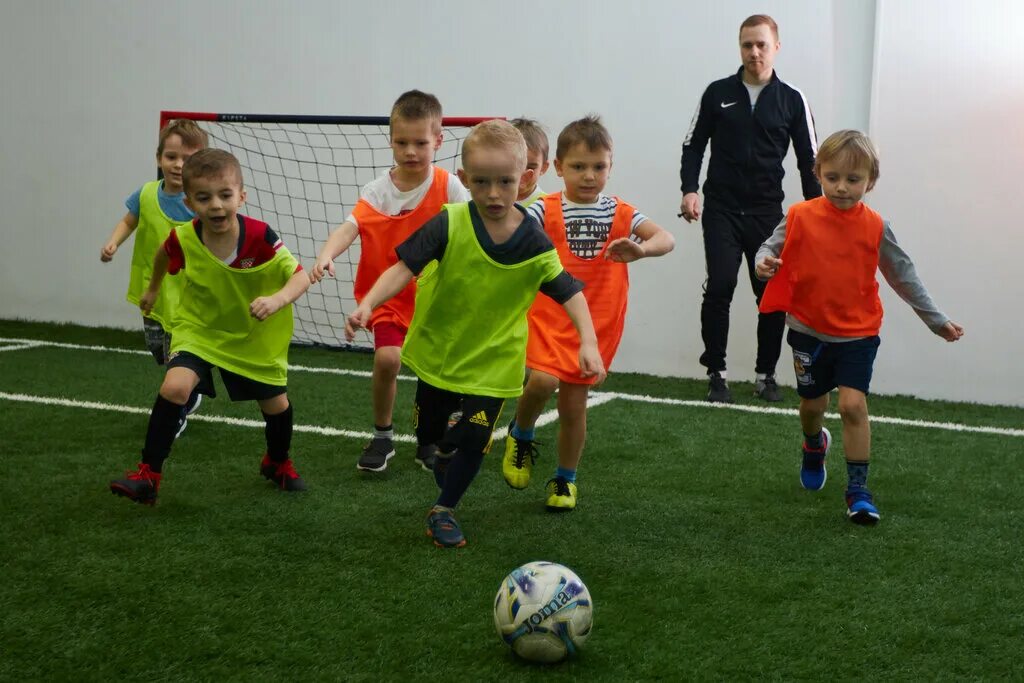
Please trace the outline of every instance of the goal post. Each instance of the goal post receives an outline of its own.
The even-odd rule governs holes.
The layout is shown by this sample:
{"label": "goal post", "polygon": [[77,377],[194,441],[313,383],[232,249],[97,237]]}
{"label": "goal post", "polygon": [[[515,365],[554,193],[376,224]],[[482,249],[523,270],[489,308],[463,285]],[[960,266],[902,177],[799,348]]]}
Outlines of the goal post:
{"label": "goal post", "polygon": [[[191,119],[208,133],[210,146],[232,152],[241,163],[247,196],[242,212],[270,224],[304,268],[311,268],[329,233],[346,219],[358,200],[361,187],[394,165],[389,140],[389,118],[385,116],[331,116],[255,114],[161,111],[160,127],[175,119]],[[352,344],[343,339],[344,317],[355,308],[353,285],[360,252],[359,239],[335,261],[336,277],[312,286],[293,306],[295,323],[293,343],[372,351],[372,338],[363,330]],[[443,140],[434,163],[453,173],[459,168],[462,142],[473,125],[493,117],[446,117],[442,120]]]}

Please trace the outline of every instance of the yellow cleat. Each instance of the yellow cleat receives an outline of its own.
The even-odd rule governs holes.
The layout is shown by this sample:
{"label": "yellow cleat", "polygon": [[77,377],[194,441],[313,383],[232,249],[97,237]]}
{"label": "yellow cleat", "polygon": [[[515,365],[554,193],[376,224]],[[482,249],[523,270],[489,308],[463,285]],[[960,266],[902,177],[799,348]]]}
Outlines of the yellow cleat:
{"label": "yellow cleat", "polygon": [[505,481],[512,489],[524,489],[529,485],[532,467],[538,454],[534,441],[514,438],[511,434],[506,438],[504,455],[502,459],[502,473]]}
{"label": "yellow cleat", "polygon": [[548,495],[546,502],[546,507],[549,511],[558,512],[562,512],[574,510],[577,504],[577,485],[561,477],[555,477],[548,481],[546,485],[546,492]]}

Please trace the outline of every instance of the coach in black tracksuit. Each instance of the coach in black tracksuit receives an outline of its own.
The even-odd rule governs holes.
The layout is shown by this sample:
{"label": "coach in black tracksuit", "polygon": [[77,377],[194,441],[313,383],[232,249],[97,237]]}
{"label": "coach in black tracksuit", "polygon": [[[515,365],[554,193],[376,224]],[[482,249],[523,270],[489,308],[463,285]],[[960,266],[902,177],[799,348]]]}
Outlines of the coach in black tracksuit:
{"label": "coach in black tracksuit", "polygon": [[[753,15],[740,26],[740,43],[743,65],[736,74],[707,86],[682,147],[681,176],[683,197],[681,212],[687,221],[702,220],[707,272],[701,312],[702,335],[705,349],[699,361],[709,372],[709,402],[733,402],[725,377],[730,307],[742,258],[746,254],[749,280],[759,304],[765,285],[754,274],[754,257],[759,247],[783,218],[782,164],[792,139],[800,173],[804,198],[820,197],[821,189],[813,171],[816,143],[811,111],[801,92],[779,79],[772,66],[779,46],[776,22],[765,15]],[[784,313],[758,314],[755,394],[771,402],[782,399],[773,375],[780,355],[784,325]],[[703,190],[705,206],[702,214],[697,189],[704,152],[710,139],[711,156]]]}

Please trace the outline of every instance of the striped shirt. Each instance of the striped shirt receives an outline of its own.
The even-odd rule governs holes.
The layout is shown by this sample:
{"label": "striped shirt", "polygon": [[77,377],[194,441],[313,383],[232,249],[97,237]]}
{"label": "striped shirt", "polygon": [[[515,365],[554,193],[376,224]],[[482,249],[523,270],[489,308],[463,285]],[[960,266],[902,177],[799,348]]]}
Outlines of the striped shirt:
{"label": "striped shirt", "polygon": [[[618,203],[615,197],[600,194],[597,202],[586,204],[578,204],[567,200],[563,194],[562,207],[566,230],[566,235],[569,248],[572,253],[580,258],[589,259],[595,258],[600,252],[607,240]],[[527,214],[536,219],[540,224],[544,226],[545,203],[540,200],[527,207]],[[633,234],[641,224],[649,219],[638,211],[634,210],[629,229]]]}

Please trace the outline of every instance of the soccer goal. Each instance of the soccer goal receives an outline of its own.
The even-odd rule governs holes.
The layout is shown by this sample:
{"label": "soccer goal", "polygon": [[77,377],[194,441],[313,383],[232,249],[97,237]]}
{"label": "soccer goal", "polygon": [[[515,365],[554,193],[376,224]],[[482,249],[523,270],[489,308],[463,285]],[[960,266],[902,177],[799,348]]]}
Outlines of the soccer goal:
{"label": "soccer goal", "polygon": [[[330,232],[347,218],[359,198],[360,188],[394,164],[389,139],[388,117],[232,114],[162,111],[160,128],[173,119],[193,119],[209,134],[211,147],[224,149],[237,156],[242,166],[247,198],[243,212],[269,224],[306,269],[310,268]],[[336,260],[336,279],[325,278],[294,305],[295,329],[293,343],[372,350],[372,340],[363,330],[352,345],[343,339],[344,316],[354,309],[353,284],[360,253],[359,239]],[[490,117],[451,117],[443,119],[443,142],[434,162],[453,173],[459,166],[462,142],[472,126]]]}

